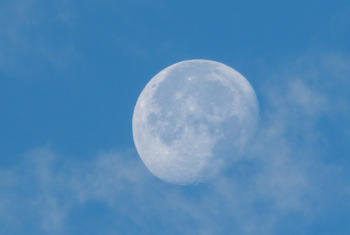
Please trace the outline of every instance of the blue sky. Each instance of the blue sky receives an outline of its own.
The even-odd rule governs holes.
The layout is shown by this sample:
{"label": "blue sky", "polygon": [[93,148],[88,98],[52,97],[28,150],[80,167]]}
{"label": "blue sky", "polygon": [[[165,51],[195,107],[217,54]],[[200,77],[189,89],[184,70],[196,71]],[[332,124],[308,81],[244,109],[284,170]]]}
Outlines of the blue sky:
{"label": "blue sky", "polygon": [[[350,1],[276,1],[198,1],[131,0],[127,1],[15,0],[10,1],[2,0],[0,4],[0,234],[109,234],[235,234],[240,235],[267,234],[348,235],[350,227]],[[178,186],[165,183],[153,176],[138,157],[132,138],[131,123],[134,106],[143,88],[152,77],[167,66],[187,59],[206,59],[221,62],[237,70],[249,80],[256,92],[260,107],[260,121],[256,137],[242,160],[234,164],[213,181],[198,186]]]}

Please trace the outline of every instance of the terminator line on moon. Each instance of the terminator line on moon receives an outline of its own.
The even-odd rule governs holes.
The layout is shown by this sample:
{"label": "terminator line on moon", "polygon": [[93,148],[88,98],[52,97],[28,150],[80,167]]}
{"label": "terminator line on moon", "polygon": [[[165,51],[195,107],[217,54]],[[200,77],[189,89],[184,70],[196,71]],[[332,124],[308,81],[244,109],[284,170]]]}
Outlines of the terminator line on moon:
{"label": "terminator line on moon", "polygon": [[184,185],[205,182],[217,174],[224,167],[241,158],[244,148],[254,134],[257,123],[259,110],[256,95],[250,83],[239,73],[233,69],[221,63],[205,60],[187,60],[170,66],[160,72],[150,80],[140,95],[136,104],[132,120],[133,136],[136,148],[143,162],[154,175],[167,182]]}

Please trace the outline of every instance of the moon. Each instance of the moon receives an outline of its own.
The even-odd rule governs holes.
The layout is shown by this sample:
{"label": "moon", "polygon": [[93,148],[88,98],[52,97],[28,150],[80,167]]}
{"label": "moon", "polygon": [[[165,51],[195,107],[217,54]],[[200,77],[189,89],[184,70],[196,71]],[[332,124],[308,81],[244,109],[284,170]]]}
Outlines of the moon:
{"label": "moon", "polygon": [[183,185],[200,183],[208,181],[220,172],[225,167],[240,159],[244,153],[244,149],[254,135],[259,115],[259,108],[255,92],[247,79],[235,70],[221,63],[207,60],[188,60],[171,65],[160,72],[150,80],[138,98],[134,111],[132,122],[133,137],[138,154],[148,169],[157,177],[166,182]]}

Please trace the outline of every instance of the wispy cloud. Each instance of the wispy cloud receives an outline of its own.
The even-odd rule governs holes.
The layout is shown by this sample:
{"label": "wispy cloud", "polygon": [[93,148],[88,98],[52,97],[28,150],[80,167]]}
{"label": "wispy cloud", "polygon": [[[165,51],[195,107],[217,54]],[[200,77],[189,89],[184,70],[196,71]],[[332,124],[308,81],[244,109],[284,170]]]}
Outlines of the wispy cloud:
{"label": "wispy cloud", "polygon": [[[4,234],[71,234],[78,229],[85,234],[92,234],[95,229],[106,234],[153,234],[158,231],[163,234],[228,234],[240,234],[244,235],[257,234],[306,234],[307,228],[317,225],[335,215],[342,216],[347,220],[349,189],[348,175],[349,159],[345,156],[349,137],[350,125],[338,124],[339,120],[349,120],[349,113],[344,111],[349,105],[349,82],[345,58],[335,57],[317,59],[315,63],[299,62],[305,69],[287,73],[275,74],[278,83],[272,78],[265,83],[264,96],[259,98],[266,104],[262,108],[260,126],[257,135],[244,159],[234,164],[223,174],[208,184],[182,187],[164,183],[152,176],[145,167],[134,151],[123,153],[116,151],[107,151],[85,162],[62,160],[59,155],[47,147],[34,149],[25,155],[21,164],[11,169],[0,169],[0,232]],[[81,225],[76,217],[82,217],[88,220],[85,210],[89,210],[94,218],[92,223]],[[334,152],[334,145],[345,150],[340,152]],[[344,136],[345,140],[340,144],[337,135]],[[339,92],[334,94],[334,88]]]}
{"label": "wispy cloud", "polygon": [[[7,1],[1,4],[0,13],[0,69],[4,71],[8,71],[21,74],[29,71],[32,66],[40,68],[45,68],[40,66],[44,65],[56,68],[61,68],[67,65],[68,62],[78,58],[78,53],[70,43],[65,38],[68,29],[74,17],[68,0],[56,0],[49,3],[41,0],[29,0],[27,1],[19,0]],[[57,36],[57,32],[52,30],[53,28],[60,29],[66,28],[67,30],[61,30],[61,34]]]}

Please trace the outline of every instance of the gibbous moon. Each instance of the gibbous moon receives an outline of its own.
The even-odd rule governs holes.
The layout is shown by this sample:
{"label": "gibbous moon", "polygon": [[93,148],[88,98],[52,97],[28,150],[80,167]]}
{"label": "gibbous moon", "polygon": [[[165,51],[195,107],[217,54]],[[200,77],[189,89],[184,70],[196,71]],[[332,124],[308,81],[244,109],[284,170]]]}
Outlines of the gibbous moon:
{"label": "gibbous moon", "polygon": [[233,69],[221,63],[205,60],[189,60],[174,64],[164,69],[151,79],[142,92],[139,97],[134,111],[132,123],[134,141],[140,157],[149,170],[156,176],[164,181],[181,185],[205,182],[220,172],[220,170],[229,164],[240,159],[247,144],[253,135],[257,124],[259,111],[256,95],[250,83],[239,73]]}

